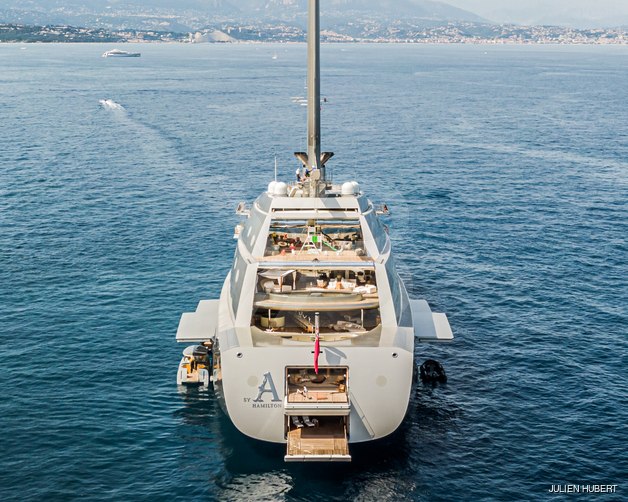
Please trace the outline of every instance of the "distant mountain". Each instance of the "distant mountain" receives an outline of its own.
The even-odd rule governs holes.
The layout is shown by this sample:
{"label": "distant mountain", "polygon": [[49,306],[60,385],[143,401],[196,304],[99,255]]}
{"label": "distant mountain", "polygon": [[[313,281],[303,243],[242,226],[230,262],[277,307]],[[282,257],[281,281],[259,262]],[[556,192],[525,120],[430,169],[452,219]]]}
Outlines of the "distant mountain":
{"label": "distant mountain", "polygon": [[[194,28],[226,19],[237,22],[284,21],[304,27],[308,0],[0,0],[0,22],[47,23],[70,23],[85,22],[92,26],[98,25],[123,27],[131,24],[145,29],[151,24]],[[546,24],[582,27],[606,27],[628,24],[628,2],[621,4],[617,1],[606,4],[584,0],[528,0],[524,2],[475,2],[484,17],[441,1],[427,0],[323,0],[321,4],[321,18],[326,27],[358,20],[373,18],[379,21],[405,21],[432,26],[449,22],[498,23],[514,23],[528,25]]]}
{"label": "distant mountain", "polygon": [[169,9],[182,11],[187,10],[207,11],[224,9],[228,11],[238,10],[232,4],[240,3],[235,0],[230,3],[223,0],[130,0],[126,1],[118,0],[2,0],[2,6],[6,8],[29,10],[47,10],[51,11],[61,9],[81,9],[94,11],[107,9],[124,10],[133,8],[156,9]]}
{"label": "distant mountain", "polygon": [[488,2],[482,7],[477,7],[482,15],[498,23],[514,23],[522,25],[551,25],[570,26],[580,28],[593,28],[616,27],[628,24],[628,3],[624,0],[604,0],[600,1],[580,0],[528,0],[524,2]]}
{"label": "distant mountain", "polygon": [[[195,25],[227,18],[240,21],[265,20],[295,22],[302,25],[306,20],[307,0],[3,0],[0,9],[0,22],[26,22],[35,19],[39,22],[72,23],[82,20],[86,23],[90,16],[98,16],[102,25],[138,23],[140,17],[167,16],[171,21],[175,16],[179,25],[186,24],[195,29]],[[380,20],[422,19],[429,23],[459,21],[481,22],[485,21],[477,15],[441,2],[426,0],[326,0],[322,2],[321,15],[326,23],[350,22],[358,17],[376,17]]]}
{"label": "distant mountain", "polygon": [[[437,19],[441,21],[462,21],[481,22],[485,20],[473,13],[442,2],[427,0],[326,0],[321,6],[321,16],[345,17],[356,14],[365,15],[376,15],[388,19],[404,17],[431,19]],[[307,9],[307,0],[244,0],[237,2],[243,13],[256,12],[266,16],[286,16],[297,12],[305,13]]]}

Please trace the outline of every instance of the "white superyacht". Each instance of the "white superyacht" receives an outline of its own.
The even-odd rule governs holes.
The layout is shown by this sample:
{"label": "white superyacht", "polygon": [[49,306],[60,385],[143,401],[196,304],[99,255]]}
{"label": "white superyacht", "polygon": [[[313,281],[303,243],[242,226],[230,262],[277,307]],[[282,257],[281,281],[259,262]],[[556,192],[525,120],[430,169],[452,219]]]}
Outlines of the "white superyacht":
{"label": "white superyacht", "polygon": [[102,54],[103,59],[104,58],[113,57],[140,57],[142,53],[124,51],[119,49],[112,49]]}
{"label": "white superyacht", "polygon": [[201,300],[195,312],[182,314],[176,341],[196,344],[186,348],[178,370],[177,382],[212,385],[223,410],[242,433],[258,440],[286,444],[285,461],[351,461],[349,444],[385,438],[399,427],[406,413],[417,369],[414,359],[414,341],[433,341],[454,339],[445,313],[433,313],[425,300],[410,300],[404,285],[395,269],[389,236],[378,215],[387,209],[374,207],[353,180],[337,185],[327,180],[325,165],[333,154],[320,151],[319,0],[309,0],[308,43],[308,151],[295,153],[303,165],[301,179],[293,183],[273,181],[249,208],[242,202],[237,211],[244,219],[236,228],[237,244],[233,266],[225,281],[219,300]]}

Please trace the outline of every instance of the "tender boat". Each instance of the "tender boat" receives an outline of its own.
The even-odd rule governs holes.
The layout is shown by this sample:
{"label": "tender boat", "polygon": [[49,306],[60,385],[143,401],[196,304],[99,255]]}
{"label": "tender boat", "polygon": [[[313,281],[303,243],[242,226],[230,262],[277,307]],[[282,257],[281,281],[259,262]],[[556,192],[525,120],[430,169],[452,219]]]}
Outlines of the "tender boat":
{"label": "tender boat", "polygon": [[134,52],[130,52],[117,49],[112,49],[114,50],[107,51],[102,54],[102,57],[140,57],[142,53]]}
{"label": "tender boat", "polygon": [[195,346],[189,346],[184,349],[177,376],[177,385],[188,384],[199,384],[208,387],[210,382],[211,352],[206,345],[199,345]]}
{"label": "tender boat", "polygon": [[[199,344],[208,350],[204,364],[211,364],[209,379],[221,408],[243,434],[258,440],[286,444],[285,461],[351,461],[349,444],[377,440],[394,432],[403,421],[418,372],[414,357],[415,341],[447,341],[454,338],[445,313],[433,313],[425,300],[410,299],[394,264],[390,237],[379,217],[388,213],[388,207],[373,205],[355,181],[334,184],[327,179],[325,165],[334,154],[320,149],[319,0],[309,0],[308,57],[308,151],[295,153],[301,164],[294,182],[273,181],[251,205],[240,203],[236,212],[243,218],[233,234],[237,240],[234,263],[225,281],[219,299],[201,300],[195,312],[182,314],[176,337],[178,342]],[[181,361],[178,380],[199,383],[203,377],[194,375],[189,356],[199,349],[190,349]]]}

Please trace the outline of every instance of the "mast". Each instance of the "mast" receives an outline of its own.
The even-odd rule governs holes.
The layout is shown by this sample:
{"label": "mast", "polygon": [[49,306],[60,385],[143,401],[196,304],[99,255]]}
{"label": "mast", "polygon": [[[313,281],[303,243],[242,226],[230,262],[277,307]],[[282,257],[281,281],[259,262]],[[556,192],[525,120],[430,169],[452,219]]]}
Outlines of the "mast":
{"label": "mast", "polygon": [[325,163],[333,156],[333,152],[321,152],[321,127],[320,112],[321,108],[320,97],[320,21],[319,12],[320,0],[308,0],[308,68],[307,79],[308,97],[307,101],[308,107],[308,118],[307,125],[308,147],[307,152],[295,152],[295,156],[300,160],[304,167],[310,174],[309,179],[304,186],[306,194],[310,197],[319,197],[323,195],[327,185],[325,173]]}
{"label": "mast", "polygon": [[324,168],[321,164],[320,160],[321,152],[320,123],[320,28],[319,5],[320,0],[308,0],[308,72],[307,76],[308,96],[308,167],[314,172],[320,169],[320,181],[325,181]]}

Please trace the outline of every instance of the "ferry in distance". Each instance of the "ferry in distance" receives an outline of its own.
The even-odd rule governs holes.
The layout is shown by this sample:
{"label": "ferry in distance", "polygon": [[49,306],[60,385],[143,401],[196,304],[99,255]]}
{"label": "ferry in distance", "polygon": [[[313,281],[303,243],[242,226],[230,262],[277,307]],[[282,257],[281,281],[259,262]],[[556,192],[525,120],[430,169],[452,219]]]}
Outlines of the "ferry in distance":
{"label": "ferry in distance", "polygon": [[102,57],[106,58],[111,57],[140,57],[142,53],[134,52],[130,52],[117,49],[112,49],[114,50],[107,51],[102,54]]}
{"label": "ferry in distance", "polygon": [[294,153],[300,163],[295,178],[289,182],[273,180],[251,205],[241,202],[236,211],[243,219],[235,228],[236,249],[233,265],[226,278],[219,299],[200,300],[195,312],[182,314],[176,336],[178,342],[195,344],[185,350],[177,371],[177,383],[212,386],[219,405],[240,432],[254,439],[286,445],[284,461],[351,461],[350,444],[377,440],[394,432],[403,421],[419,371],[414,357],[415,341],[452,341],[453,336],[446,314],[432,312],[426,300],[411,299],[396,269],[387,228],[379,219],[388,213],[388,207],[372,204],[355,181],[332,183],[326,175],[326,165],[334,153],[321,151],[320,125],[319,0],[308,0],[308,131],[307,152]]}

